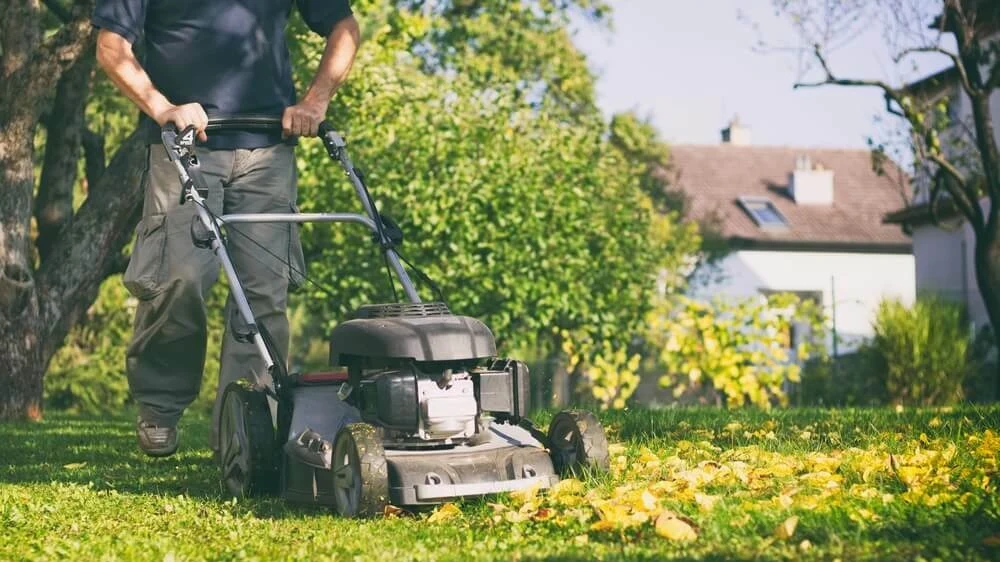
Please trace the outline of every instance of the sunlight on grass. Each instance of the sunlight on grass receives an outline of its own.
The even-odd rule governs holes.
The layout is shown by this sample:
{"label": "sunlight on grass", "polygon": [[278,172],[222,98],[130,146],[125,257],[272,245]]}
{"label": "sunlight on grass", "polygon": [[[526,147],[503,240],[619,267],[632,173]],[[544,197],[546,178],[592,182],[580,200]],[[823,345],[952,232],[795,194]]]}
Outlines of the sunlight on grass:
{"label": "sunlight on grass", "polygon": [[772,412],[699,409],[610,412],[602,416],[613,442],[611,473],[565,480],[547,493],[534,490],[370,521],[341,520],[324,511],[289,506],[275,498],[238,502],[224,498],[208,451],[206,419],[193,417],[182,426],[182,449],[175,457],[160,460],[144,458],[135,447],[130,418],[87,419],[54,415],[41,424],[0,426],[0,560],[97,559],[156,560],[249,559],[470,560],[687,559],[694,560],[807,559],[996,559],[1000,554],[1000,503],[997,498],[1000,407],[927,410],[789,410]]}

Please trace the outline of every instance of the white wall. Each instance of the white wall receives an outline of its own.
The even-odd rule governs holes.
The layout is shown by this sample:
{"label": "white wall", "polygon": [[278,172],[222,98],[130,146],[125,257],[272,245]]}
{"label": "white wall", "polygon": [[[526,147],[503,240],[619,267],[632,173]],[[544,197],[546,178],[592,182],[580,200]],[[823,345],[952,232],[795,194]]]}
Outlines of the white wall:
{"label": "white wall", "polygon": [[854,350],[862,339],[872,334],[871,324],[876,306],[883,298],[896,297],[908,304],[914,302],[916,289],[915,262],[913,255],[756,251],[739,251],[726,256],[717,266],[720,270],[716,282],[692,288],[691,295],[697,298],[709,298],[716,295],[725,297],[744,298],[760,295],[761,290],[794,291],[814,291],[822,294],[823,306],[829,318],[836,307],[836,326],[839,337],[838,354]]}
{"label": "white wall", "polygon": [[985,326],[988,322],[985,306],[978,290],[975,274],[974,249],[975,239],[970,226],[964,220],[960,226],[954,226],[951,230],[933,226],[928,224],[915,228],[912,238],[916,260],[917,280],[917,292],[933,292],[945,297],[966,302],[971,321],[978,326]]}

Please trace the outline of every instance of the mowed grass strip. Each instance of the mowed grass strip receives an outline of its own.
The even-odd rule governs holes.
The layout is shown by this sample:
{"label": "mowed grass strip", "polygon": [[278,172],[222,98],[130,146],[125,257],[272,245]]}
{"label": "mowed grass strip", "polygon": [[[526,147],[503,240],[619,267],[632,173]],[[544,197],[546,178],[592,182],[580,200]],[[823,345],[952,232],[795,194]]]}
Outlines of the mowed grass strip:
{"label": "mowed grass strip", "polygon": [[444,506],[435,511],[364,521],[342,520],[323,510],[291,506],[272,498],[236,502],[225,497],[207,447],[208,419],[193,415],[182,421],[182,450],[169,459],[148,459],[136,449],[131,416],[88,418],[52,414],[42,423],[0,425],[0,560],[692,560],[1000,560],[1000,472],[1000,407],[894,411],[890,409],[739,411],[713,409],[627,410],[602,414],[613,449],[611,473],[566,480],[550,493],[520,493]]}

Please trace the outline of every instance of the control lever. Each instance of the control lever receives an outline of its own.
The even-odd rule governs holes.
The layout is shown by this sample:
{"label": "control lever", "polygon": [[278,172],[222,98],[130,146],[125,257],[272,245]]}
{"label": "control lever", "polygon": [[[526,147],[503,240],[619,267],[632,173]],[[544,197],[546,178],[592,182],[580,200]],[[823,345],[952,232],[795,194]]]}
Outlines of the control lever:
{"label": "control lever", "polygon": [[180,204],[184,204],[189,200],[194,199],[192,189],[203,200],[208,198],[208,185],[201,173],[199,160],[194,150],[196,131],[195,125],[190,125],[178,134],[174,123],[169,123],[161,129],[161,139],[170,161],[174,163],[182,180],[182,189],[180,197]]}

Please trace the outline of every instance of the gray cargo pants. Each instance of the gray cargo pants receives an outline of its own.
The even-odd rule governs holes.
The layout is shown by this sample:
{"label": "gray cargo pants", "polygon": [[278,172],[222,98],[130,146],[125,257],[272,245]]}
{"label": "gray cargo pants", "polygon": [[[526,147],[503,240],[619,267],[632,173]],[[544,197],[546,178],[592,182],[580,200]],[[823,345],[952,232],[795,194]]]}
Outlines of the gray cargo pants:
{"label": "gray cargo pants", "polygon": [[[180,204],[181,186],[176,170],[161,145],[151,145],[149,150],[142,220],[137,227],[134,250],[124,278],[125,286],[139,300],[131,343],[127,351],[127,372],[130,389],[144,421],[164,426],[173,426],[199,393],[205,361],[207,330],[205,298],[218,277],[220,263],[211,250],[193,246],[190,226],[197,215],[194,203]],[[290,263],[300,272],[305,269],[296,226],[288,224],[239,224],[228,227],[228,250],[256,318],[271,333],[283,357],[287,357],[288,342],[287,297],[290,279],[295,279]],[[202,170],[209,186],[208,205],[214,214],[288,212],[294,209],[297,195],[294,147],[283,144],[251,150],[197,150]],[[221,355],[221,370],[214,409],[211,448],[218,448],[217,416],[223,389],[232,381],[257,374],[267,380],[263,364],[254,345],[237,341],[233,335],[233,324],[242,325],[231,294],[226,305],[226,325]],[[254,244],[261,244],[272,256]]]}

